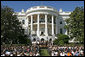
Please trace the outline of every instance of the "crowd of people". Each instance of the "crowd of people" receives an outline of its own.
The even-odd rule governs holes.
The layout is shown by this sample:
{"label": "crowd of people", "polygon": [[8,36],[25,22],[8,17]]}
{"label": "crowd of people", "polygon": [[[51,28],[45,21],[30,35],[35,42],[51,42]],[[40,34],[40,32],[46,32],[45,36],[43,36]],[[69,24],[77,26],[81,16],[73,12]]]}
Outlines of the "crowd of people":
{"label": "crowd of people", "polygon": [[23,46],[25,45],[21,46],[12,45],[8,46],[2,46],[1,44],[1,56],[40,56],[39,47],[38,45],[34,45],[30,46],[32,45],[28,46],[30,45]]}
{"label": "crowd of people", "polygon": [[[1,56],[40,56],[40,51],[41,47],[46,47],[47,47],[48,51],[48,52],[50,55],[51,56],[84,56],[84,46],[73,46],[75,47],[67,46],[59,46],[53,45],[49,43],[45,42],[43,44],[43,40],[41,43],[37,42],[38,43],[34,42],[33,41],[32,45],[19,45],[15,46],[17,45],[13,45],[5,46],[1,45]],[[43,45],[44,45],[45,46],[43,46]]]}
{"label": "crowd of people", "polygon": [[50,46],[49,45],[48,50],[52,57],[53,56],[84,56],[84,47],[82,46],[77,46],[71,47],[65,46],[59,47],[61,46]]}

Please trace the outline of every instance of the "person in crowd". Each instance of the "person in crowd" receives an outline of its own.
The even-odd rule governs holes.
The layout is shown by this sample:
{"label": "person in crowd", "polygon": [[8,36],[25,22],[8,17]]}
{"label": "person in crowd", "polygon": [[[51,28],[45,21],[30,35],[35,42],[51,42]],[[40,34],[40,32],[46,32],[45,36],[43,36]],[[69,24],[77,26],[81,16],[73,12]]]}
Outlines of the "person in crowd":
{"label": "person in crowd", "polygon": [[[13,47],[13,45],[9,46],[2,46],[1,44],[1,56],[40,56],[39,50],[39,46],[35,45],[29,46],[18,46],[14,45]],[[31,47],[31,48],[30,49],[30,47]]]}
{"label": "person in crowd", "polygon": [[69,47],[67,46],[49,46],[48,49],[52,57],[53,56],[84,56],[84,47],[80,46]]}
{"label": "person in crowd", "polygon": [[[37,44],[33,43],[35,44],[29,45],[21,45],[17,46],[15,45],[11,45],[7,46],[1,45],[1,56],[40,56],[40,50],[39,52],[40,48],[39,43]],[[53,56],[84,56],[84,47],[82,46],[71,46],[73,47],[69,46],[59,46],[53,45],[50,45],[46,46],[50,55]]]}

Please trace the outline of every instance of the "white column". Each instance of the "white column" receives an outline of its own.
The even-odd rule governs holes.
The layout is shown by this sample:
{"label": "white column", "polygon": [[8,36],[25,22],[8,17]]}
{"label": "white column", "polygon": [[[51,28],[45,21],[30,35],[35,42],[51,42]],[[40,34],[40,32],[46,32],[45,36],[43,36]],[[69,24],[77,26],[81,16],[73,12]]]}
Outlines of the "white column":
{"label": "white column", "polygon": [[27,16],[28,23],[27,23],[28,25],[27,30],[29,36],[29,18]]}
{"label": "white column", "polygon": [[52,35],[54,35],[54,16],[52,14]]}
{"label": "white column", "polygon": [[48,32],[47,25],[47,14],[45,14],[45,32],[46,36],[48,36]]}
{"label": "white column", "polygon": [[58,34],[58,20],[56,15],[56,34]]}
{"label": "white column", "polygon": [[37,36],[41,35],[40,34],[39,31],[39,17],[40,15],[38,13],[37,18]]}
{"label": "white column", "polygon": [[33,27],[33,16],[31,14],[31,33],[32,35]]}

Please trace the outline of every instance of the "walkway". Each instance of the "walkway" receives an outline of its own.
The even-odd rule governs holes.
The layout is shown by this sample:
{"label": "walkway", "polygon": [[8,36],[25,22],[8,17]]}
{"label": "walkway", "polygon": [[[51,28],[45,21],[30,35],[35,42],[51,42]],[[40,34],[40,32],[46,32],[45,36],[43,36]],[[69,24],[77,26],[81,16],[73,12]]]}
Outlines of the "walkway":
{"label": "walkway", "polygon": [[50,54],[49,54],[47,49],[41,49],[40,51],[40,55],[43,56],[50,56]]}

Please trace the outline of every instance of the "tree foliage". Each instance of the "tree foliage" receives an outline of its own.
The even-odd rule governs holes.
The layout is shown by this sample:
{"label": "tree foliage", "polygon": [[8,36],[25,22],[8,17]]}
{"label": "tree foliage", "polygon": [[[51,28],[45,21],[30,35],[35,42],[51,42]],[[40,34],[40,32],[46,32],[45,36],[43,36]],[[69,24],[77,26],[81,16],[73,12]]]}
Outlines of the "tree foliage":
{"label": "tree foliage", "polygon": [[69,37],[67,35],[61,34],[59,34],[57,35],[58,39],[54,40],[54,44],[63,45],[64,44],[68,44]]}
{"label": "tree foliage", "polygon": [[74,11],[71,13],[70,18],[66,20],[67,24],[66,27],[69,31],[70,36],[71,38],[75,38],[75,40],[77,40],[81,42],[84,42],[84,8],[82,7],[76,7]]}
{"label": "tree foliage", "polygon": [[24,36],[24,32],[22,28],[21,24],[17,18],[17,16],[12,14],[14,13],[13,9],[6,6],[1,6],[1,43],[3,43],[3,42],[7,44],[11,43],[16,44],[17,43],[21,43],[26,42],[23,40],[26,40]]}
{"label": "tree foliage", "polygon": [[60,45],[64,45],[64,41],[62,40],[60,40],[58,44]]}

